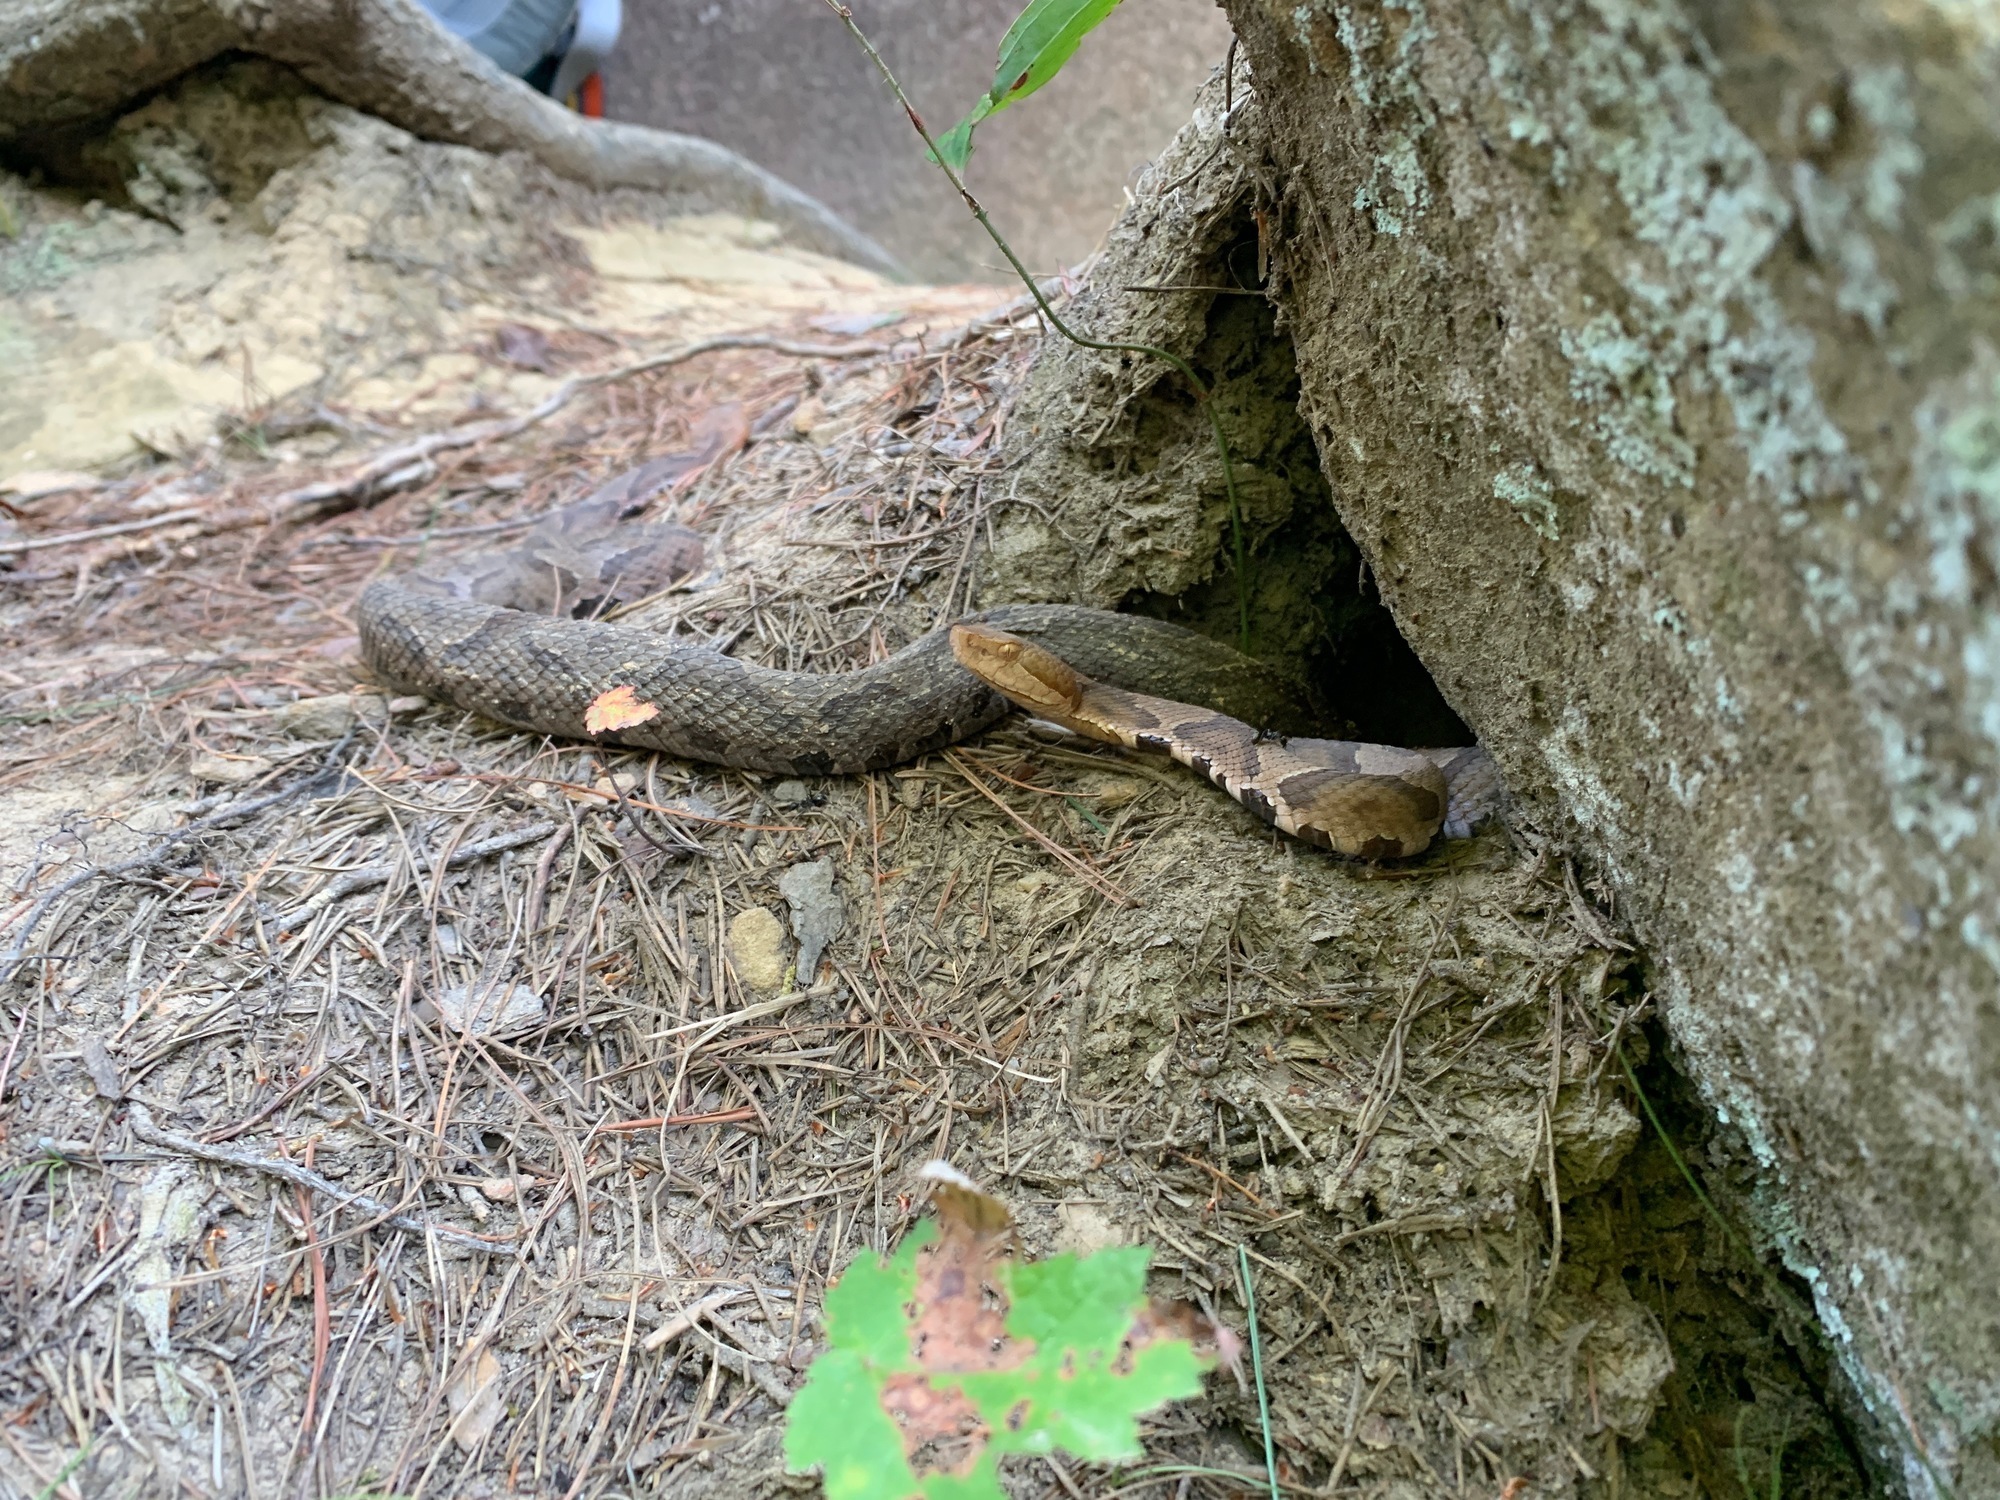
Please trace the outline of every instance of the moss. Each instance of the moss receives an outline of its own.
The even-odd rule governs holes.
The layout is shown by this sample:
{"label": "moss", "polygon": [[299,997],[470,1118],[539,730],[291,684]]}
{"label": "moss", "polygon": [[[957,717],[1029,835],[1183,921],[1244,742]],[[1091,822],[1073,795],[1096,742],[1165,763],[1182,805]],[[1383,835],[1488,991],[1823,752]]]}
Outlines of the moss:
{"label": "moss", "polygon": [[1517,463],[1493,477],[1493,494],[1512,508],[1531,530],[1551,542],[1559,540],[1559,514],[1555,503],[1553,487],[1535,463]]}

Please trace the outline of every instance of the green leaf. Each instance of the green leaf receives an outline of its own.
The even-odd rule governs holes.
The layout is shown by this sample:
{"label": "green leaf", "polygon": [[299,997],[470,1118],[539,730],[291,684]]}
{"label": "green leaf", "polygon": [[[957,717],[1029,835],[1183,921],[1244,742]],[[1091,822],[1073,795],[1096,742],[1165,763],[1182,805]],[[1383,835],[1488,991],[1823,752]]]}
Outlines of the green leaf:
{"label": "green leaf", "polygon": [[992,112],[994,106],[988,97],[982,96],[971,112],[938,140],[937,158],[949,165],[953,170],[962,172],[969,160],[972,149],[972,133],[975,126]]}
{"label": "green leaf", "polygon": [[[1150,1303],[1144,1286],[1150,1250],[1137,1246],[1025,1263],[1015,1258],[1002,1206],[998,1233],[986,1209],[998,1203],[968,1184],[939,1185],[939,1220],[922,1221],[887,1260],[864,1254],[851,1263],[825,1299],[828,1346],[788,1408],[783,1451],[792,1472],[821,1467],[827,1500],[1004,1500],[997,1467],[1004,1455],[1069,1453],[1084,1460],[1128,1460],[1142,1456],[1137,1418],[1171,1400],[1199,1395],[1208,1364],[1184,1332],[1194,1315]],[[1004,1336],[995,1338],[989,1316],[1004,1307]],[[932,1470],[917,1476],[912,1455]],[[963,1473],[942,1472],[945,1463],[963,1465]]]}
{"label": "green leaf", "polygon": [[990,115],[1032,94],[1057,74],[1086,36],[1115,9],[1120,0],[1030,0],[1002,39],[994,81],[986,95],[938,142],[938,157],[955,170],[963,170],[971,155],[973,127]]}
{"label": "green leaf", "polygon": [[937,1236],[936,1222],[927,1219],[915,1227],[887,1262],[866,1254],[857,1257],[828,1292],[824,1308],[830,1347],[852,1351],[869,1364],[886,1372],[915,1368],[904,1307],[915,1291],[917,1253]]}
{"label": "green leaf", "polygon": [[1115,1354],[1137,1311],[1145,1302],[1144,1277],[1151,1249],[1139,1246],[1105,1250],[1088,1257],[1066,1254],[1014,1267],[1011,1278],[1012,1308],[1006,1324],[1010,1333],[1034,1340],[1041,1350],[1058,1343],[1080,1353]]}
{"label": "green leaf", "polygon": [[783,1446],[788,1468],[797,1472],[821,1465],[826,1500],[900,1500],[920,1494],[918,1482],[904,1454],[900,1431],[878,1399],[881,1377],[853,1350],[832,1347],[814,1361],[808,1378],[788,1407]]}
{"label": "green leaf", "polygon": [[783,1445],[788,1467],[795,1471],[822,1466],[827,1500],[899,1500],[920,1495],[918,1480],[904,1456],[901,1434],[878,1398],[887,1375],[914,1367],[904,1307],[914,1291],[916,1254],[937,1234],[935,1223],[926,1220],[910,1233],[888,1261],[864,1253],[854,1261],[827,1294],[824,1310],[830,1348],[813,1362],[809,1376],[788,1409]]}

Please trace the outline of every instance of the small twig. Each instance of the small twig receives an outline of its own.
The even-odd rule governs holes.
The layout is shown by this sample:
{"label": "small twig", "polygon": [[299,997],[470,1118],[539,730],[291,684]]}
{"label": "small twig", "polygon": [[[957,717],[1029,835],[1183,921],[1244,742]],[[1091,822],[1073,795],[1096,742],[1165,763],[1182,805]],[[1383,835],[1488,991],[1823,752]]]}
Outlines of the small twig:
{"label": "small twig", "polygon": [[144,853],[112,866],[93,866],[65,880],[38,899],[16,931],[14,946],[0,956],[0,984],[12,979],[24,963],[33,961],[25,946],[51,909],[70,893],[93,880],[128,875],[159,865],[173,848],[189,839],[225,826],[289,800],[322,783],[336,770],[354,734],[352,729],[330,749],[319,771],[269,795],[231,805],[156,840]]}
{"label": "small twig", "polygon": [[401,535],[322,538],[306,543],[303,550],[334,546],[385,549],[425,545],[436,541],[502,534],[531,527],[546,519],[545,514],[535,513],[490,523],[447,528]]}
{"label": "small twig", "polygon": [[626,1377],[633,1341],[641,1286],[635,1281],[628,1298],[625,1331],[613,1380],[576,1470],[575,1476],[562,1500],[576,1500],[591,1478],[590,1471],[609,1426]]}
{"label": "small twig", "polygon": [[25,1032],[31,1005],[24,1004],[17,1019],[12,1039],[4,1058],[0,1058],[0,1101],[4,1101],[7,1082],[9,1078],[14,1060]]}
{"label": "small twig", "polygon": [[1337,1455],[1333,1470],[1321,1492],[1328,1493],[1336,1491],[1351,1457],[1360,1420],[1366,1416],[1400,1371],[1400,1367],[1392,1366],[1366,1395],[1362,1395],[1362,1372],[1357,1364],[1353,1373],[1349,1407],[1342,1447]]}
{"label": "small twig", "polygon": [[650,1117],[614,1122],[597,1126],[594,1133],[623,1133],[662,1128],[680,1127],[704,1124],[736,1123],[756,1118],[758,1112],[748,1107],[702,1113]]}
{"label": "small twig", "polygon": [[490,785],[535,784],[559,791],[572,800],[588,799],[604,803],[615,803],[696,824],[763,833],[795,833],[805,831],[803,825],[787,824],[750,823],[638,798],[552,777],[477,772],[464,773],[455,779]]}
{"label": "small twig", "polygon": [[268,502],[274,520],[285,520],[329,513],[341,501],[363,504],[431,477],[435,455],[514,436],[552,417],[583,391],[683,362],[706,353],[724,349],[765,349],[804,358],[853,358],[889,352],[893,345],[879,343],[831,346],[760,335],[729,335],[703,339],[604,371],[571,377],[531,410],[512,417],[487,420],[428,435],[382,451],[341,478],[320,481],[279,493]]}
{"label": "small twig", "polygon": [[151,1145],[204,1160],[273,1176],[320,1194],[371,1217],[379,1226],[417,1235],[431,1235],[481,1251],[510,1256],[520,1253],[517,1246],[507,1241],[470,1232],[448,1224],[432,1222],[400,1210],[373,1197],[351,1191],[298,1164],[276,1158],[210,1145],[194,1138],[161,1129],[153,1121],[145,1106],[134,1102],[128,1115],[134,1135]]}
{"label": "small twig", "polygon": [[[313,1359],[309,1377],[299,1442],[303,1445],[312,1431],[331,1338],[326,1266],[308,1188],[294,1184],[312,1268],[313,1319],[312,1324]],[[314,1141],[307,1141],[304,1168],[309,1171],[314,1157]]]}
{"label": "small twig", "polygon": [[[309,922],[345,896],[388,882],[399,868],[394,865],[382,865],[349,872],[338,877],[306,900],[300,907],[280,918],[273,925],[272,932],[281,934]],[[551,820],[456,848],[443,862],[443,867],[449,869],[532,843],[557,833],[560,826]],[[426,861],[420,873],[433,874],[434,866]]]}
{"label": "small twig", "polygon": [[332,1070],[330,1065],[322,1064],[282,1090],[264,1106],[251,1115],[221,1130],[209,1132],[206,1139],[209,1144],[217,1144],[247,1132],[301,1093],[324,1081]]}
{"label": "small twig", "polygon": [[75,1455],[70,1458],[44,1488],[37,1493],[36,1500],[50,1500],[58,1493],[87,1458],[91,1450],[92,1441],[86,1440]]}
{"label": "small twig", "polygon": [[1050,838],[1010,806],[979,777],[975,775],[966,760],[948,748],[943,754],[960,772],[964,779],[996,806],[1050,854],[1107,898],[1122,906],[1132,907],[1139,904],[1119,886],[1076,854]]}
{"label": "small twig", "polygon": [[662,1040],[698,1031],[703,1034],[688,1046],[690,1051],[698,1050],[716,1035],[732,1026],[773,1014],[807,999],[824,997],[834,991],[830,984],[783,995],[716,1017],[686,1023],[664,1030],[646,1034],[646,1040]]}
{"label": "small twig", "polygon": [[682,1309],[660,1325],[649,1332],[641,1342],[643,1352],[652,1353],[690,1330],[703,1318],[734,1302],[751,1295],[746,1289],[730,1288],[716,1293]]}
{"label": "small twig", "polygon": [[696,1325],[687,1331],[707,1346],[711,1359],[743,1380],[754,1385],[780,1408],[787,1407],[793,1398],[794,1392],[776,1376],[769,1361],[732,1348],[718,1340]]}
{"label": "small twig", "polygon": [[1219,1181],[1231,1187],[1260,1209],[1269,1211],[1269,1205],[1256,1193],[1229,1174],[1198,1158],[1178,1150],[1173,1150],[1172,1154],[1188,1164],[1208,1173]]}
{"label": "small twig", "polygon": [[53,536],[28,538],[0,543],[0,551],[9,554],[30,552],[139,532],[202,519],[204,512],[189,508],[137,520],[107,525]]}

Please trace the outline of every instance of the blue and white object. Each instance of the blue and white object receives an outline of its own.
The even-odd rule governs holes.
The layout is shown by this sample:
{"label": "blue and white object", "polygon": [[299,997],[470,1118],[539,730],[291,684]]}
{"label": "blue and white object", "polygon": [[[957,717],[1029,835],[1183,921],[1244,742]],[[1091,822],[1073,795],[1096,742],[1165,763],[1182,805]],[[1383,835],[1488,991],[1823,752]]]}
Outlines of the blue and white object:
{"label": "blue and white object", "polygon": [[428,12],[447,30],[469,44],[506,72],[526,80],[560,101],[577,92],[586,78],[597,72],[615,47],[622,27],[622,0],[420,0]]}

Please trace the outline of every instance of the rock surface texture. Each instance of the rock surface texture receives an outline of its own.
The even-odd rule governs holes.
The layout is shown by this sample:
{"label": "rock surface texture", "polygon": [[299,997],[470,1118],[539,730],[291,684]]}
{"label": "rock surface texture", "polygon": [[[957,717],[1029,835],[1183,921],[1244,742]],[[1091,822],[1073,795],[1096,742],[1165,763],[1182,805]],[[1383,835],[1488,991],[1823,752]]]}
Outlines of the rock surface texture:
{"label": "rock surface texture", "polygon": [[683,195],[691,207],[720,208],[776,222],[802,245],[888,272],[895,264],[879,246],[814,200],[733,152],[696,137],[580,117],[539,94],[436,26],[414,0],[292,0],[276,7],[247,0],[15,0],[0,11],[0,153],[38,156],[61,147],[63,132],[87,128],[221,55],[245,53],[288,65],[334,99],[428,139],[493,153],[524,152],[561,177],[600,191],[626,188]]}
{"label": "rock surface texture", "polygon": [[[1918,1494],[2000,1494],[2000,1285],[1990,1266],[2000,1235],[2000,635],[2000,35],[1988,12],[1948,5],[1465,3],[1228,0],[1244,56],[1226,141],[1214,89],[1190,133],[1143,184],[1077,317],[1095,333],[1212,352],[1223,299],[1120,289],[1267,279],[1329,495],[1403,633],[1537,819],[1593,863],[1649,955],[1651,988],[1682,1063],[1741,1151],[1730,1183],[1769,1256],[1805,1283],[1868,1423],[1883,1477]],[[1088,598],[1213,591],[1227,550],[1228,508],[1191,404],[1139,361],[1061,351],[1047,358],[1010,434],[1028,455],[1021,492],[1052,506],[1002,537],[1000,590],[1074,547],[1076,591]],[[1250,435],[1242,509],[1260,548],[1279,545],[1288,503],[1260,471],[1264,427]]]}

